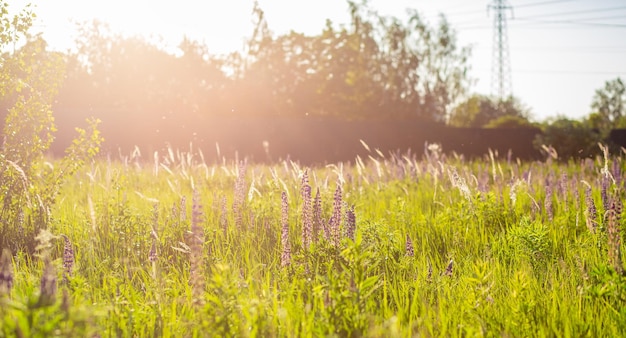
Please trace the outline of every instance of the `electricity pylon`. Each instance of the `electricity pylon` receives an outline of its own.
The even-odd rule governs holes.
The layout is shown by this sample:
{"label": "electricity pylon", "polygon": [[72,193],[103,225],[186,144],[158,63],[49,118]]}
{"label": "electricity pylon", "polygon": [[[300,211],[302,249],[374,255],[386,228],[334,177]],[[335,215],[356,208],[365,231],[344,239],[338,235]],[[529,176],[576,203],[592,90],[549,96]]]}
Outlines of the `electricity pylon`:
{"label": "electricity pylon", "polygon": [[490,9],[494,10],[492,58],[491,81],[491,87],[492,95],[496,96],[502,101],[512,94],[511,72],[510,57],[508,42],[507,25],[507,20],[506,11],[510,10],[513,16],[512,7],[508,5],[507,0],[494,0],[487,6],[488,14]]}

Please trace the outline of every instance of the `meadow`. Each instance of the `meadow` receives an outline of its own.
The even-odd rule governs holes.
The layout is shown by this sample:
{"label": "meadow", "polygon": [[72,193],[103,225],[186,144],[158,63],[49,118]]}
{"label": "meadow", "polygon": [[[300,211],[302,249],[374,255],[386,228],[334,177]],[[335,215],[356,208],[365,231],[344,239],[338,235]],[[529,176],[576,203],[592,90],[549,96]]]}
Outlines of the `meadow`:
{"label": "meadow", "polygon": [[[626,331],[626,283],[622,261],[624,157],[619,153],[581,160],[560,161],[554,153],[541,162],[523,162],[490,152],[481,160],[469,161],[453,154],[443,154],[436,145],[426,146],[424,155],[381,153],[367,146],[370,156],[347,163],[308,167],[287,160],[268,165],[228,159],[208,164],[200,151],[170,151],[146,155],[138,151],[119,157],[101,157],[78,172],[63,186],[54,205],[48,227],[37,234],[34,255],[16,245],[3,249],[0,264],[0,337],[399,337],[422,336],[468,337],[623,336]],[[14,230],[15,237],[30,225],[24,216]]]}

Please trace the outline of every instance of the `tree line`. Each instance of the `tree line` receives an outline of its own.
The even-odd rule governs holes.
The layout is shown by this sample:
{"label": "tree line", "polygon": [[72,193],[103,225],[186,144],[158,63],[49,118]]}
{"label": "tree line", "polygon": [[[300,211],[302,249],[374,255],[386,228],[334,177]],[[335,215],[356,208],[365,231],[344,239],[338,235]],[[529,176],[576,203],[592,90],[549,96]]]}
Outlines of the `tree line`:
{"label": "tree line", "polygon": [[[547,127],[566,124],[581,128],[606,131],[621,124],[624,98],[623,85],[618,79],[597,92],[592,114],[583,122],[562,118],[539,125],[531,122],[530,110],[514,97],[499,100],[483,95],[468,96],[471,80],[468,76],[470,49],[458,45],[455,31],[442,15],[434,25],[424,20],[416,10],[408,11],[405,18],[381,16],[364,2],[348,1],[350,16],[348,24],[336,25],[329,20],[318,34],[310,35],[294,32],[278,35],[272,32],[262,9],[255,3],[252,16],[254,27],[242,50],[221,57],[212,53],[210,47],[189,39],[181,40],[176,53],[166,51],[157,44],[141,37],[125,36],[113,32],[106,24],[95,21],[81,24],[75,50],[64,52],[51,51],[42,36],[24,32],[24,41],[19,47],[3,52],[2,74],[14,79],[23,79],[22,84],[36,86],[38,81],[46,81],[53,110],[61,142],[69,143],[72,129],[93,115],[103,121],[101,127],[106,139],[116,138],[119,143],[131,144],[140,138],[152,138],[158,143],[163,135],[186,137],[202,132],[202,126],[210,117],[261,118],[332,118],[346,120],[404,120],[419,124],[446,124],[450,126],[482,128],[497,127]],[[19,89],[0,92],[0,117],[3,122],[9,109],[17,104]],[[37,77],[25,78],[19,62],[38,68]]]}

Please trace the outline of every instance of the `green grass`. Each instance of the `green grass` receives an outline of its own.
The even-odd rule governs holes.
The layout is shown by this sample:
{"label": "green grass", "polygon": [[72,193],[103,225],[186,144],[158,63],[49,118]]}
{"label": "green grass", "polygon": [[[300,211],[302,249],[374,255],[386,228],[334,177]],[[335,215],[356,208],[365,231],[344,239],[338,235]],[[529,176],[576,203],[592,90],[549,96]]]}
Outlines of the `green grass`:
{"label": "green grass", "polygon": [[[52,210],[48,240],[38,239],[51,247],[30,256],[16,243],[0,271],[0,293],[9,270],[13,287],[0,298],[0,336],[142,337],[269,336],[303,337],[512,336],[622,336],[626,330],[626,279],[621,270],[623,223],[603,207],[601,188],[604,159],[598,158],[589,163],[510,163],[491,158],[469,162],[432,155],[425,159],[374,156],[353,166],[345,164],[307,168],[288,162],[264,165],[218,164],[205,164],[198,155],[171,152],[157,164],[148,159],[98,160],[65,184]],[[342,237],[348,205],[354,207],[356,218],[355,240],[343,237],[338,246],[325,239],[323,229],[309,249],[302,246],[302,176],[306,169],[314,197],[319,187],[322,205],[322,220],[327,223],[333,212],[333,199],[338,184],[342,192]],[[291,264],[281,267],[281,230],[282,224],[281,193],[287,192]],[[586,205],[583,180],[592,186],[592,196],[598,211],[598,229],[593,233],[586,227]],[[63,283],[64,241],[62,235],[69,237],[75,257],[72,274]],[[41,279],[54,280],[53,302],[42,303]],[[615,201],[623,199],[623,184],[616,176],[606,191]],[[414,256],[406,255],[406,237],[411,239]],[[55,269],[53,273],[43,273],[47,257]],[[623,158],[613,157],[610,163],[623,169]],[[156,249],[155,262],[149,259],[152,248]],[[452,273],[444,273],[452,260]]]}

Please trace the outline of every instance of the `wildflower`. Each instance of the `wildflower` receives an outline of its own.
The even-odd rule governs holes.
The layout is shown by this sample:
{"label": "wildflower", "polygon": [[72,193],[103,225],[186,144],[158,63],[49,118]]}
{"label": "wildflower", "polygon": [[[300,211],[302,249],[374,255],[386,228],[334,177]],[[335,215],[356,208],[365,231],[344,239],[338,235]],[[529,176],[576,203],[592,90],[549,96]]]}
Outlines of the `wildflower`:
{"label": "wildflower", "polygon": [[180,221],[183,222],[186,220],[186,197],[184,196],[181,197],[180,206]]}
{"label": "wildflower", "polygon": [[282,206],[282,218],[281,241],[282,248],[281,261],[281,266],[285,267],[291,264],[291,251],[289,239],[289,234],[288,211],[288,202],[286,192],[283,191],[281,196]]}
{"label": "wildflower", "polygon": [[222,196],[221,203],[220,226],[221,225],[224,235],[226,235],[228,229],[227,208],[227,201],[225,196]]}
{"label": "wildflower", "polygon": [[156,242],[156,239],[153,238],[152,241],[151,249],[149,253],[149,260],[151,263],[155,263],[156,262],[158,258]]}
{"label": "wildflower", "polygon": [[313,210],[313,233],[314,239],[317,239],[317,234],[321,227],[323,229],[325,239],[329,240],[330,236],[329,230],[327,224],[322,221],[322,209],[320,191],[318,186],[316,191],[316,195],[314,199]]}
{"label": "wildflower", "polygon": [[302,197],[303,201],[302,212],[302,220],[303,224],[302,231],[302,236],[303,248],[306,250],[310,247],[313,230],[313,227],[311,197],[311,187],[308,185],[304,185],[302,188]]}
{"label": "wildflower", "polygon": [[553,188],[552,183],[551,183],[549,178],[546,178],[545,183],[545,191],[546,193],[544,203],[544,207],[549,221],[552,221],[554,216],[553,205]]}
{"label": "wildflower", "polygon": [[63,283],[67,285],[69,283],[69,279],[72,275],[75,258],[74,253],[71,243],[68,236],[62,235],[64,239],[64,243],[63,266],[64,269],[63,274]]}
{"label": "wildflower", "polygon": [[405,251],[406,255],[410,257],[413,257],[414,255],[414,250],[412,241],[408,234],[406,236]]}
{"label": "wildflower", "polygon": [[68,288],[63,288],[62,293],[61,311],[62,311],[66,319],[69,318],[70,302],[69,293],[67,289]]}
{"label": "wildflower", "polygon": [[346,237],[354,241],[355,237],[356,221],[355,219],[354,206],[351,206],[351,207],[347,209],[346,216]]}
{"label": "wildflower", "polygon": [[432,282],[432,276],[433,270],[432,265],[430,259],[428,259],[427,264],[427,275],[426,280],[428,283]]}
{"label": "wildflower", "polygon": [[443,274],[443,275],[451,277],[453,274],[453,261],[451,258],[450,260]]}
{"label": "wildflower", "polygon": [[615,185],[619,187],[622,182],[622,173],[621,166],[618,160],[614,160],[612,163],[612,167],[611,174],[615,181]]}
{"label": "wildflower", "polygon": [[601,198],[604,210],[605,211],[607,211],[610,207],[610,202],[608,194],[609,181],[609,177],[606,175],[602,175],[601,184]]}
{"label": "wildflower", "polygon": [[239,170],[237,178],[235,184],[233,206],[232,206],[235,219],[235,225],[238,229],[242,229],[243,225],[243,206],[245,199],[245,179],[246,169],[245,162],[241,162],[239,166]]}
{"label": "wildflower", "polygon": [[583,181],[586,185],[585,194],[585,199],[586,209],[585,213],[586,219],[586,224],[590,232],[595,233],[597,225],[597,210],[595,206],[592,194],[591,186],[587,183]]}
{"label": "wildflower", "polygon": [[202,208],[197,191],[194,190],[192,206],[192,215],[190,239],[190,283],[194,297],[194,301],[198,302],[204,289],[202,254],[202,247],[204,244],[204,234],[201,225],[202,215],[203,217]]}
{"label": "wildflower", "polygon": [[338,184],[335,192],[333,204],[333,214],[331,218],[330,227],[330,231],[333,242],[335,246],[338,246],[340,239],[340,228],[342,217],[341,219],[342,209],[342,190],[340,185]]}
{"label": "wildflower", "polygon": [[622,210],[622,204],[620,198],[614,198],[609,207],[607,218],[608,216],[608,224],[607,228],[608,232],[608,238],[609,262],[618,274],[624,273],[621,258],[621,252],[620,248],[621,244],[621,240],[619,232],[620,230],[620,222]]}
{"label": "wildflower", "polygon": [[37,305],[41,307],[53,305],[56,299],[57,287],[57,278],[55,269],[53,265],[48,256],[44,257],[44,268],[40,283],[40,295],[38,300]]}
{"label": "wildflower", "polygon": [[4,249],[0,258],[0,296],[6,295],[10,294],[13,284],[13,270],[10,251],[8,249]]}

